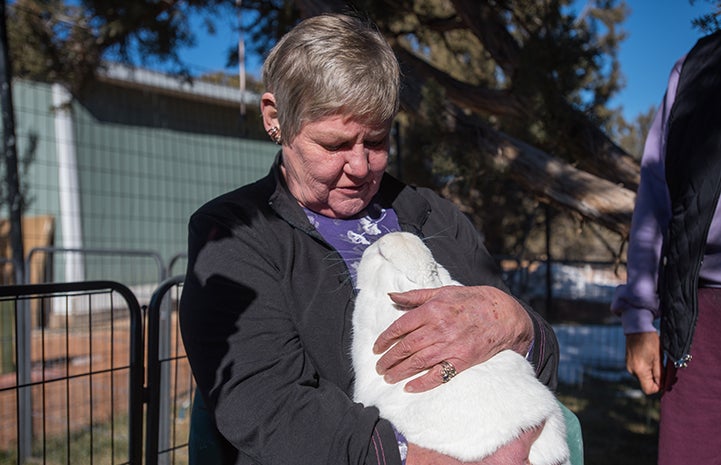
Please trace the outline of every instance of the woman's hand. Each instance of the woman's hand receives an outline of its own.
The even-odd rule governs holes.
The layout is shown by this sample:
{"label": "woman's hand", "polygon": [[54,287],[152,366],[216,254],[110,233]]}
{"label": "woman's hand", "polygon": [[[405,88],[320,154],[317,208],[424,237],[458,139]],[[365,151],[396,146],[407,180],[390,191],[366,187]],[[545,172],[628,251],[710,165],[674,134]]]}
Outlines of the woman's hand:
{"label": "woman's hand", "polygon": [[399,307],[409,310],[386,329],[377,339],[373,349],[375,353],[384,353],[377,363],[377,371],[390,383],[395,383],[429,369],[426,374],[408,382],[404,388],[410,392],[421,392],[442,385],[442,372],[441,361],[448,361],[460,372],[474,365],[484,362],[502,350],[511,349],[525,356],[533,339],[533,324],[526,310],[511,296],[497,288],[488,286],[446,286],[441,288],[416,290],[403,293],[391,293],[390,297]]}
{"label": "woman's hand", "polygon": [[628,372],[637,377],[640,383],[643,392],[647,395],[655,394],[660,391],[663,384],[662,353],[659,335],[655,332],[644,332],[640,333],[626,334],[626,364]]}
{"label": "woman's hand", "polygon": [[493,454],[480,461],[472,462],[461,462],[456,459],[422,447],[409,443],[406,461],[406,465],[526,465],[530,464],[529,458],[530,448],[542,431],[542,425],[531,430],[522,433],[518,438],[495,451]]}

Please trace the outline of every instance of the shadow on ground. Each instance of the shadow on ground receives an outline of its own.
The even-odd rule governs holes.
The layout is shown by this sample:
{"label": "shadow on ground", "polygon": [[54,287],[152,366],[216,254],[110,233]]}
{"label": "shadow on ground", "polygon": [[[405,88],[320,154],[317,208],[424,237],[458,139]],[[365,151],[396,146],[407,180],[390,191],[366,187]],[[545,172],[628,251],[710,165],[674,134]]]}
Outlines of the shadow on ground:
{"label": "shadow on ground", "polygon": [[641,393],[635,380],[616,382],[605,381],[584,377],[583,382],[578,385],[559,385],[557,392],[560,401],[577,415],[582,426],[584,445],[584,465],[655,465],[657,461],[657,443],[659,402],[657,398],[649,398]]}

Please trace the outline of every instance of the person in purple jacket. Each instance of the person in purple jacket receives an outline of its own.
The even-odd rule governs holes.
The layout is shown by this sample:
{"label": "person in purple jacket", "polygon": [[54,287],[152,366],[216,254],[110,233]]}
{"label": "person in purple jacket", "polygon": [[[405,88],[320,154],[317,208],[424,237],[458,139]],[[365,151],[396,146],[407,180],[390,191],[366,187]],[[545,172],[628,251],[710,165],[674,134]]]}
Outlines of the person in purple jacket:
{"label": "person in purple jacket", "polygon": [[[611,310],[620,315],[626,337],[626,362],[628,371],[637,377],[645,394],[661,393],[658,463],[662,465],[721,464],[721,352],[716,341],[721,333],[721,209],[718,202],[721,189],[721,31],[699,40],[689,53],[676,63],[671,73],[665,96],[648,134],[641,163],[641,176],[630,233],[627,283],[616,290]],[[653,323],[660,318],[660,336]]]}
{"label": "person in purple jacket", "polygon": [[[539,380],[555,388],[558,348],[552,328],[529,307],[510,294],[478,231],[458,208],[429,189],[408,186],[386,173],[391,127],[399,106],[400,68],[391,47],[374,27],[346,15],[323,15],[304,20],[282,38],[270,52],[262,69],[266,92],[261,95],[261,111],[266,132],[281,147],[267,177],[211,200],[192,215],[189,226],[188,266],[180,306],[181,333],[201,398],[230,451],[223,463],[277,465],[343,464],[398,465],[458,464],[457,460],[406,441],[375,408],[352,402],[353,371],[350,358],[351,320],[354,298],[354,270],[364,249],[387,232],[404,230],[422,237],[437,259],[463,286],[419,290],[392,296],[395,302],[409,310],[380,336],[374,349],[383,354],[376,369],[390,383],[402,383],[408,391],[425,391],[453,381],[455,375],[507,348],[514,350],[531,360]],[[522,463],[540,430],[536,428],[500,450],[485,463]],[[426,371],[423,375],[409,382],[408,377]]]}

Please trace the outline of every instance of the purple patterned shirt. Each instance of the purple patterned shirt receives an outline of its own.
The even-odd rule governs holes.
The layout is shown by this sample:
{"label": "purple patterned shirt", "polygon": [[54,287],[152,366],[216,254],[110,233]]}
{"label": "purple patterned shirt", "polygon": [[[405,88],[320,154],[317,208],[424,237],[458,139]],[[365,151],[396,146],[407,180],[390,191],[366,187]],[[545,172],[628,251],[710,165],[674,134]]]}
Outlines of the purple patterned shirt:
{"label": "purple patterned shirt", "polygon": [[366,209],[361,217],[347,219],[329,218],[305,208],[306,215],[311,223],[327,242],[337,250],[345,262],[351,275],[354,285],[356,284],[357,268],[362,255],[366,248],[386,233],[400,231],[398,219],[394,210],[382,208],[377,203],[371,203]]}
{"label": "purple patterned shirt", "polygon": [[[372,202],[366,209],[363,216],[357,218],[345,219],[329,218],[304,208],[306,215],[311,223],[327,242],[337,250],[345,262],[350,273],[354,287],[357,281],[357,269],[362,255],[366,248],[385,234],[391,232],[400,231],[400,226],[394,209],[385,209]],[[408,445],[405,437],[393,427],[401,459],[401,464],[405,465]]]}

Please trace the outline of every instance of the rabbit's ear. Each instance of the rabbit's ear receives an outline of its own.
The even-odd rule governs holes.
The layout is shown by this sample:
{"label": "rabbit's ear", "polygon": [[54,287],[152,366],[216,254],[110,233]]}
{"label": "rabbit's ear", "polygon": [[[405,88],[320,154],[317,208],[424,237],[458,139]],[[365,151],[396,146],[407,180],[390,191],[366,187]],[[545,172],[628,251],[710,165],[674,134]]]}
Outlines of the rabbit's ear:
{"label": "rabbit's ear", "polygon": [[385,261],[379,253],[378,248],[375,244],[373,244],[366,249],[357,267],[357,287],[360,289],[374,288],[378,286],[379,282],[379,271],[383,266]]}

